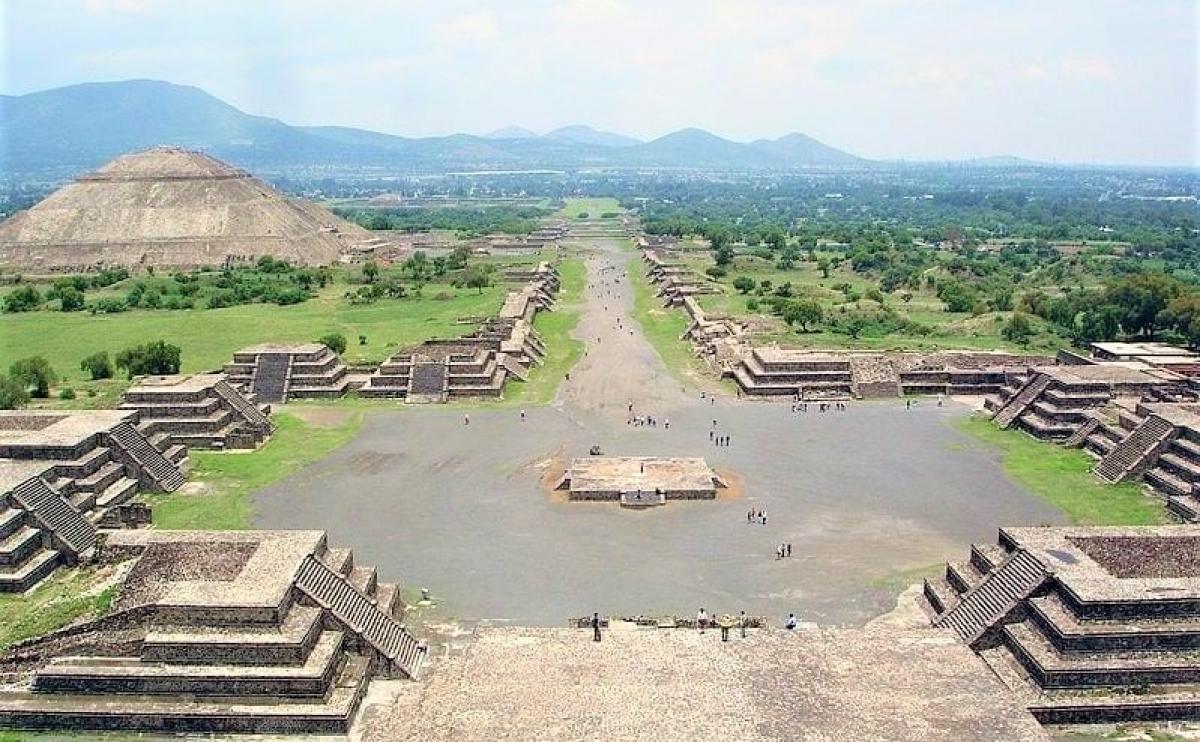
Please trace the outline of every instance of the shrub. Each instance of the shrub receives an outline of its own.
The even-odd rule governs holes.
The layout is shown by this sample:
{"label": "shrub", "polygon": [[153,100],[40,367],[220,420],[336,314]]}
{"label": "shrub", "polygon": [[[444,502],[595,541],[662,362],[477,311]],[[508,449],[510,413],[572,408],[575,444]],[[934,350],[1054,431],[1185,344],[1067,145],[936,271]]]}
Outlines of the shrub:
{"label": "shrub", "polygon": [[64,312],[71,312],[83,310],[85,303],[84,294],[79,290],[72,286],[67,286],[59,289],[60,309]]}
{"label": "shrub", "polygon": [[47,360],[39,355],[19,360],[10,365],[9,376],[22,385],[26,390],[30,390],[30,395],[35,398],[47,398],[49,390],[49,386],[55,382],[57,377]]}
{"label": "shrub", "polygon": [[1001,330],[1001,336],[1008,341],[1020,344],[1024,344],[1034,333],[1034,328],[1028,316],[1021,312],[1015,312]]}
{"label": "shrub", "polygon": [[97,380],[109,378],[113,377],[113,366],[108,354],[105,350],[87,357],[81,361],[80,368],[89,374],[91,380]]}
{"label": "shrub", "polygon": [[4,300],[4,308],[6,312],[22,312],[35,310],[42,304],[43,298],[35,287],[27,285],[22,285],[8,294]]}
{"label": "shrub", "polygon": [[716,280],[727,275],[727,270],[723,267],[719,265],[714,265],[706,268],[705,273]]}
{"label": "shrub", "polygon": [[181,363],[181,348],[161,340],[154,342],[125,349],[116,356],[116,366],[126,370],[129,379],[137,375],[178,374]]}
{"label": "shrub", "polygon": [[18,409],[28,403],[29,397],[27,390],[20,382],[8,376],[4,376],[0,375],[0,409],[7,409],[5,410]]}
{"label": "shrub", "polygon": [[341,354],[345,352],[347,346],[347,342],[345,336],[339,333],[328,333],[320,338],[318,342],[322,343],[336,353]]}
{"label": "shrub", "polygon": [[65,387],[60,390],[59,395],[59,399],[64,400],[72,400],[76,398],[76,394],[72,387]]}
{"label": "shrub", "polygon": [[126,311],[128,307],[123,300],[114,298],[106,298],[95,301],[91,306],[90,311],[94,314],[105,314],[118,313]]}
{"label": "shrub", "polygon": [[738,276],[733,280],[732,284],[736,290],[743,294],[746,294],[753,290],[757,285],[755,280],[746,276]]}

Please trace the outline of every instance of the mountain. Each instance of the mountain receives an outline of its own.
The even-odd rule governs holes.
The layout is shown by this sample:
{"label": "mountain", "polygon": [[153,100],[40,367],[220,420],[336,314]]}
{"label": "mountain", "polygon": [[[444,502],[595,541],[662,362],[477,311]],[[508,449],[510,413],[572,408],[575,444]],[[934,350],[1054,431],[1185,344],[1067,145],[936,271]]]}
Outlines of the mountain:
{"label": "mountain", "polygon": [[542,136],[511,126],[485,137],[460,134],[412,139],[349,127],[289,125],[276,119],[247,114],[200,89],[153,80],[132,80],[122,82],[88,83],[16,96],[0,96],[0,175],[30,179],[58,180],[95,168],[119,155],[163,145],[196,149],[254,172],[302,175],[372,172],[442,172],[458,170],[498,170],[650,167],[725,169],[779,169],[858,166],[868,163],[798,134],[769,142],[737,143],[698,129],[686,129],[646,142],[580,125],[564,127]]}
{"label": "mountain", "polygon": [[483,138],[490,139],[529,139],[536,138],[538,135],[534,132],[523,127],[515,126],[507,126],[483,135]]}
{"label": "mountain", "polygon": [[585,125],[569,125],[554,130],[545,134],[543,138],[560,140],[579,144],[609,147],[626,147],[641,144],[640,140],[620,134],[598,130]]}
{"label": "mountain", "polygon": [[751,142],[749,146],[772,156],[788,160],[804,162],[816,166],[851,166],[865,164],[862,159],[824,144],[802,133],[792,133],[774,140],[761,139]]}

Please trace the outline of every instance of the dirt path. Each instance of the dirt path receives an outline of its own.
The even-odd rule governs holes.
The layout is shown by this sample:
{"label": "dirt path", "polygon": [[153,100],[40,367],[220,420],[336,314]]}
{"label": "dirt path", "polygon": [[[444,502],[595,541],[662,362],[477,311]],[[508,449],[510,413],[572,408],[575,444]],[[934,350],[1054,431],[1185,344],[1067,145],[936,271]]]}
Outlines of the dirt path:
{"label": "dirt path", "polygon": [[661,414],[693,402],[697,395],[686,391],[671,374],[632,317],[633,295],[626,274],[627,254],[617,241],[591,241],[585,260],[588,277],[583,314],[574,336],[586,343],[585,355],[571,372],[570,379],[560,386],[555,404],[573,407],[590,414],[603,414],[611,418],[626,418],[630,402],[638,410]]}

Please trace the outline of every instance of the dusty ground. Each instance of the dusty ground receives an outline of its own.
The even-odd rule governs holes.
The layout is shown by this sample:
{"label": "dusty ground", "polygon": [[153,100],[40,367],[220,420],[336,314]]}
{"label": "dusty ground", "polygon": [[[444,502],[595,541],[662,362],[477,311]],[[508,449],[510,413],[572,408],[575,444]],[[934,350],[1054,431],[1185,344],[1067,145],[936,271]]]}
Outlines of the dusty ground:
{"label": "dusty ground", "polygon": [[[899,589],[898,572],[916,582],[920,569],[961,557],[970,541],[994,541],[996,525],[1058,523],[1062,516],[1006,478],[992,454],[948,425],[966,406],[922,404],[908,411],[901,400],[854,404],[846,412],[792,414],[787,403],[750,404],[723,397],[714,401],[680,388],[629,316],[632,300],[624,272],[627,255],[608,245],[588,259],[588,304],[578,332],[589,348],[552,405],[528,409],[525,423],[514,409],[474,409],[467,427],[461,411],[430,406],[372,413],[356,441],[256,497],[258,528],[327,528],[333,544],[352,546],[360,563],[377,565],[381,579],[431,589],[439,604],[424,620],[486,620],[561,627],[568,617],[600,612],[618,615],[745,611],[780,622],[789,612],[821,624],[861,624],[890,608]],[[575,503],[547,495],[539,481],[554,464],[584,455],[596,443],[610,456],[703,456],[715,470],[738,474],[741,499],[672,503],[646,511],[628,511],[612,503]],[[626,425],[630,401],[636,413],[671,421],[671,428]],[[732,445],[716,448],[709,439],[714,418]],[[768,525],[746,523],[750,508],[767,511]],[[792,543],[793,557],[777,561],[773,555],[779,543]]]}
{"label": "dusty ground", "polygon": [[418,739],[438,741],[516,739],[569,740],[859,740],[1045,740],[1037,723],[1001,687],[972,652],[946,632],[924,629],[877,628],[862,630],[815,628],[752,631],[743,639],[735,629],[728,644],[721,642],[719,632],[681,629],[613,629],[597,644],[586,629],[480,628],[465,648],[443,659],[427,679],[402,690],[388,713],[376,713],[364,738],[371,740]]}

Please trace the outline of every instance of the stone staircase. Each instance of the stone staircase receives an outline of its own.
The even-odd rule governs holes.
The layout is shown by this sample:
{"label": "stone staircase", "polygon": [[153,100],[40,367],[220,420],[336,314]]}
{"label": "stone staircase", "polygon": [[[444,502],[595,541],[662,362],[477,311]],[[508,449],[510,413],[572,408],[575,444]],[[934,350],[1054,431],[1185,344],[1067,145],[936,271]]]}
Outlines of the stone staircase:
{"label": "stone staircase", "polygon": [[268,418],[257,405],[235,390],[225,381],[220,381],[215,384],[213,388],[220,397],[224,400],[252,426],[258,427],[270,432],[274,430],[274,426]]}
{"label": "stone staircase", "polygon": [[1020,390],[996,410],[992,417],[993,421],[1003,429],[1009,428],[1021,414],[1025,412],[1050,384],[1051,380],[1043,375],[1034,375]]}
{"label": "stone staircase", "polygon": [[1010,554],[995,570],[989,573],[973,588],[964,594],[961,600],[940,614],[934,621],[935,626],[951,628],[965,642],[973,644],[999,623],[1015,608],[1043,584],[1048,576],[1041,564],[1026,551],[1018,549]]}
{"label": "stone staircase", "polygon": [[251,386],[251,390],[257,399],[273,403],[286,401],[288,380],[290,374],[291,354],[287,353],[275,353],[265,352],[258,355]]}
{"label": "stone staircase", "polygon": [[121,423],[110,430],[109,437],[113,447],[122,451],[146,472],[160,490],[166,492],[171,492],[179,488],[185,481],[184,475],[176,465],[169,460],[129,423]]}
{"label": "stone staircase", "polygon": [[1107,482],[1117,483],[1136,470],[1138,466],[1154,453],[1160,445],[1174,434],[1174,426],[1161,418],[1151,415],[1105,456],[1101,459],[1094,469],[1095,474]]}
{"label": "stone staircase", "polygon": [[444,361],[423,361],[414,359],[409,380],[409,387],[405,400],[410,403],[431,403],[444,402],[447,397],[447,369]]}
{"label": "stone staircase", "polygon": [[11,491],[10,495],[17,504],[34,518],[42,529],[51,533],[54,541],[64,550],[79,558],[89,555],[96,545],[96,527],[40,477],[34,477],[20,484]]}
{"label": "stone staircase", "polygon": [[378,603],[352,582],[350,578],[331,568],[315,556],[310,555],[303,562],[296,577],[296,587],[323,608],[327,610],[350,631],[359,637],[410,678],[416,677],[424,660],[427,650],[424,644],[415,639],[391,613],[382,609]]}

